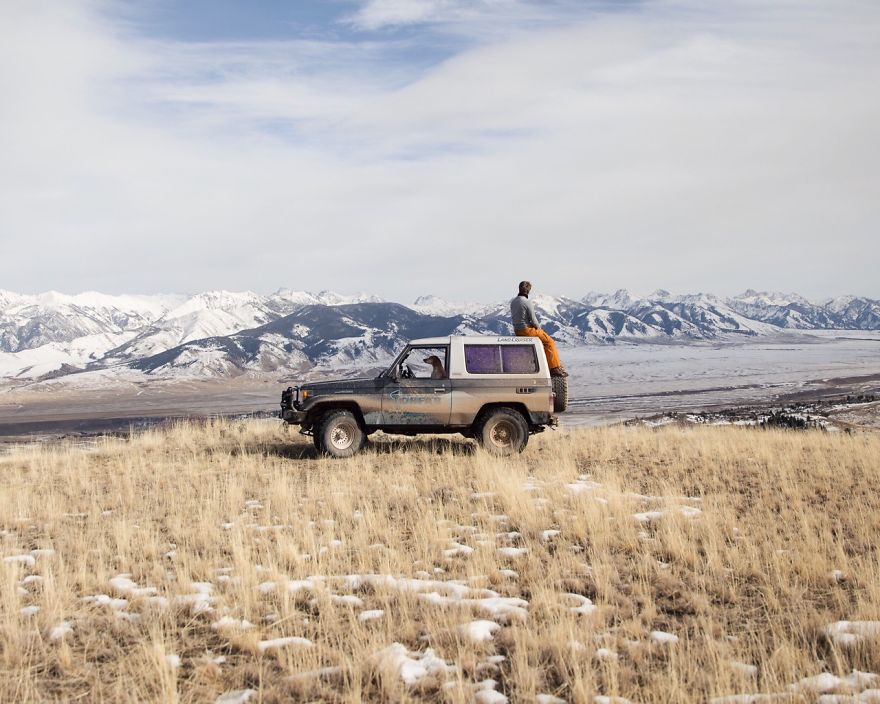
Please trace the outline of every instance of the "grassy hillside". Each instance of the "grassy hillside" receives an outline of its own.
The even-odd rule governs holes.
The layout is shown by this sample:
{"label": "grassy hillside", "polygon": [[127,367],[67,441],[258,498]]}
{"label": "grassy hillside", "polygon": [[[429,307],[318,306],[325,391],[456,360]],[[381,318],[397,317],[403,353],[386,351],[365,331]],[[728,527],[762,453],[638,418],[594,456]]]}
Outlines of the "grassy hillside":
{"label": "grassy hillside", "polygon": [[450,702],[554,701],[591,702],[597,694],[643,702],[699,702],[737,693],[785,693],[784,701],[815,701],[820,693],[862,692],[880,684],[862,673],[880,672],[880,436],[734,429],[593,429],[536,436],[523,456],[493,459],[466,441],[373,441],[370,451],[348,462],[314,458],[307,439],[285,432],[274,422],[236,424],[219,422],[96,442],[19,449],[0,456],[0,591],[0,701],[290,701],[428,700]]}

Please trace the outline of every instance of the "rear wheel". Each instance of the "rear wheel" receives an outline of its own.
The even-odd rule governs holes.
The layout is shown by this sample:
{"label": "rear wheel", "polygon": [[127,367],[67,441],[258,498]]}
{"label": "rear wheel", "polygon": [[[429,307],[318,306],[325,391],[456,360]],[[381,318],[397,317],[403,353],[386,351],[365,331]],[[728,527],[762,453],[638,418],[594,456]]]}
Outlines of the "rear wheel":
{"label": "rear wheel", "polygon": [[562,412],[567,409],[568,401],[568,377],[551,377],[552,388],[555,395],[554,402],[554,412]]}
{"label": "rear wheel", "polygon": [[488,412],[484,417],[476,434],[477,438],[482,446],[492,454],[501,455],[511,455],[523,451],[528,441],[529,433],[528,426],[522,415],[517,411],[507,408],[498,408]]}
{"label": "rear wheel", "polygon": [[319,453],[340,458],[350,457],[360,451],[365,443],[366,435],[352,412],[345,410],[329,411],[321,420],[314,431],[314,444]]}

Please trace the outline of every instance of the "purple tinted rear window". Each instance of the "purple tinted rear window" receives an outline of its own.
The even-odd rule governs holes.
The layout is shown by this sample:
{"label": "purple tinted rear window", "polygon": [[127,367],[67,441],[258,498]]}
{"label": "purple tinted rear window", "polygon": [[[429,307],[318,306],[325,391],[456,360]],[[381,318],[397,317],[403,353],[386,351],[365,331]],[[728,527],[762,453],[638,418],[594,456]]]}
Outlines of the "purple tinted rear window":
{"label": "purple tinted rear window", "polygon": [[481,345],[468,344],[464,346],[465,365],[467,373],[476,374],[531,374],[538,372],[538,364],[534,345],[495,345],[491,344]]}
{"label": "purple tinted rear window", "polygon": [[502,372],[500,351],[498,345],[464,345],[464,351],[466,372],[474,374],[496,374]]}
{"label": "purple tinted rear window", "polygon": [[516,345],[508,346],[501,346],[502,360],[502,368],[505,373],[518,374],[527,374],[536,373],[538,368],[534,345]]}

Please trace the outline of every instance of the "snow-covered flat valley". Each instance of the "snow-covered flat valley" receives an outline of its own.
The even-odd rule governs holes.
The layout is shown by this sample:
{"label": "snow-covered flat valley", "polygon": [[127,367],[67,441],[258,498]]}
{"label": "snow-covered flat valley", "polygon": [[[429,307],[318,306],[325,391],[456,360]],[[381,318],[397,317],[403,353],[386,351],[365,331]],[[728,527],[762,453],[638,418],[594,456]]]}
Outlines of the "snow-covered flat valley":
{"label": "snow-covered flat valley", "polygon": [[[562,349],[562,357],[570,371],[570,408],[562,417],[563,425],[602,424],[656,413],[713,409],[738,405],[772,403],[779,399],[839,396],[880,391],[880,331],[813,331],[723,343],[589,345]],[[140,377],[130,382],[118,377],[105,379],[101,384],[81,385],[75,382],[91,375],[76,375],[0,390],[0,434],[93,430],[127,426],[134,419],[268,412],[277,409],[280,391],[293,380],[271,373],[256,377],[178,381]],[[336,374],[355,374],[357,365],[326,373],[328,378]]]}
{"label": "snow-covered flat valley", "polygon": [[569,423],[599,423],[662,412],[694,410],[732,405],[769,402],[796,394],[812,396],[870,392],[880,389],[880,331],[812,331],[808,334],[797,334],[751,340],[736,344],[695,343],[684,345],[643,344],[581,347],[564,350],[562,356],[571,374],[570,385],[571,406],[566,418]]}

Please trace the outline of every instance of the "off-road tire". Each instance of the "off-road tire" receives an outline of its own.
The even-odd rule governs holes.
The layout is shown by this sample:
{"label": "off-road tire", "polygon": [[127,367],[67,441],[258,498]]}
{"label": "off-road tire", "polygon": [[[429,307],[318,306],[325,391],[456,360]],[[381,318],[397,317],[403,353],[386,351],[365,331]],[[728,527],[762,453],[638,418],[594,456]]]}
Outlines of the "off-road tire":
{"label": "off-road tire", "polygon": [[487,412],[482,416],[474,434],[482,447],[492,454],[504,456],[511,455],[521,452],[525,449],[529,436],[528,424],[520,412],[509,408],[497,408]]}
{"label": "off-road tire", "polygon": [[554,412],[558,413],[563,412],[567,409],[568,401],[568,377],[551,377],[552,387],[554,394]]}
{"label": "off-road tire", "polygon": [[328,411],[315,426],[313,438],[314,444],[320,454],[338,458],[351,457],[362,449],[366,441],[366,435],[352,412],[345,410]]}

